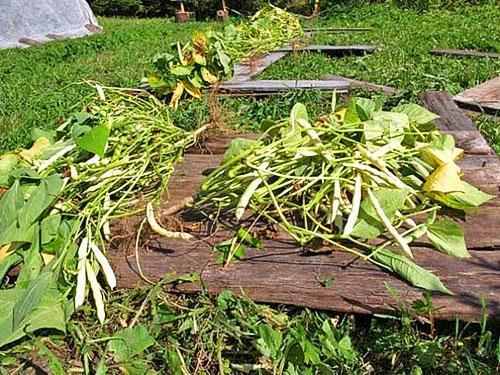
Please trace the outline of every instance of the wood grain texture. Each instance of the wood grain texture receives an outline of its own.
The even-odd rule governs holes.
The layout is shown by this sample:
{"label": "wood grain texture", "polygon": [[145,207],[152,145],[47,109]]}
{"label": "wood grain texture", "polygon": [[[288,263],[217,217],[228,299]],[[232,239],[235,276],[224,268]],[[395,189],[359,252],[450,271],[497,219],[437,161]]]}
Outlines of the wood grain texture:
{"label": "wood grain texture", "polygon": [[246,62],[235,64],[234,69],[234,73],[233,78],[227,81],[227,83],[248,81],[254,76],[260,73],[272,64],[278,61],[282,58],[288,54],[285,52],[272,52],[265,55],[260,58],[251,59]]}
{"label": "wood grain texture", "polygon": [[470,108],[470,107],[491,112],[496,112],[500,111],[500,76],[490,80],[465,91],[454,96],[452,99],[460,105]]}
{"label": "wood grain texture", "polygon": [[[306,255],[283,233],[278,233],[276,238],[265,240],[265,250],[249,250],[244,260],[232,263],[227,269],[215,264],[216,257],[211,250],[213,245],[228,237],[230,233],[219,231],[209,237],[207,228],[196,219],[185,214],[181,216],[184,227],[201,240],[192,242],[166,239],[149,234],[148,240],[140,250],[140,265],[145,275],[153,281],[160,280],[167,272],[186,273],[200,273],[203,283],[180,284],[171,290],[179,292],[197,292],[204,290],[214,295],[226,289],[238,293],[242,292],[259,302],[280,303],[344,312],[369,314],[378,313],[395,313],[400,302],[410,303],[422,297],[422,291],[412,287],[393,275],[342,251],[324,254]],[[455,294],[451,296],[433,293],[433,303],[436,309],[434,316],[440,319],[453,319],[457,317],[464,320],[479,321],[482,315],[479,298],[484,295],[488,304],[488,313],[492,319],[500,319],[500,222],[498,214],[500,200],[497,198],[479,209],[477,213],[458,219],[464,230],[467,243],[473,257],[462,261],[431,249],[423,242],[414,247],[415,257],[419,264],[435,272]],[[176,170],[169,186],[170,199],[166,201],[158,211],[165,210],[186,198],[195,194],[207,174],[220,164],[224,150],[235,134],[227,134],[206,143],[209,154],[203,154],[193,148]],[[497,195],[500,184],[500,164],[496,156],[486,155],[467,155],[459,162],[467,180],[479,184],[486,190]],[[142,284],[131,248],[125,250],[108,252],[120,287],[134,287]],[[401,302],[390,296],[386,289],[385,282],[399,293]],[[323,287],[320,280],[331,279],[335,282],[331,287]]]}
{"label": "wood grain texture", "polygon": [[495,53],[491,52],[485,52],[469,50],[449,49],[434,49],[429,52],[435,55],[446,56],[469,57],[474,57],[487,58],[498,59],[500,58],[500,54]]}
{"label": "wood grain texture", "polygon": [[420,97],[425,107],[432,112],[440,116],[435,122],[443,133],[448,133],[453,135],[457,146],[463,149],[467,154],[482,154],[486,155],[495,153],[491,147],[478,130],[470,118],[468,118],[465,114],[455,103],[447,92],[441,91],[427,91]]}
{"label": "wood grain texture", "polygon": [[247,93],[252,94],[258,93],[263,94],[272,94],[285,91],[298,90],[308,90],[335,91],[339,93],[344,93],[348,92],[350,84],[348,82],[341,80],[336,81],[332,80],[325,81],[317,80],[254,80],[252,81],[230,81],[222,83],[219,87],[219,90],[243,94]]}

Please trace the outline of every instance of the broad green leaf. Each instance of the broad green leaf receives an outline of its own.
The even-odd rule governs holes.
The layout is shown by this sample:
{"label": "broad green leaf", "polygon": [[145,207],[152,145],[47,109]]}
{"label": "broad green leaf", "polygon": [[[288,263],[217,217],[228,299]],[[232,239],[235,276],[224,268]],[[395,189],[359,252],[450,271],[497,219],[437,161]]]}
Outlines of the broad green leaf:
{"label": "broad green leaf", "polygon": [[0,188],[9,188],[12,182],[11,173],[16,167],[19,164],[20,160],[18,156],[14,154],[6,154],[1,156],[0,157]]}
{"label": "broad green leaf", "polygon": [[41,273],[38,277],[31,281],[27,289],[23,290],[24,292],[16,303],[13,308],[14,318],[14,322],[13,327],[16,328],[22,324],[24,319],[28,317],[31,312],[38,306],[42,297],[50,287],[54,286],[55,280],[55,276],[51,271],[46,271]]}
{"label": "broad green leaf", "polygon": [[57,236],[61,222],[61,214],[54,214],[45,217],[41,223],[41,237],[42,243],[41,241],[42,246],[52,241]]}
{"label": "broad green leaf", "polygon": [[375,102],[369,99],[363,98],[356,98],[356,106],[359,118],[362,120],[360,121],[366,121],[372,119],[374,113],[376,109],[376,105]]}
{"label": "broad green leaf", "polygon": [[407,104],[403,104],[396,107],[392,109],[392,112],[405,113],[408,117],[410,122],[415,123],[421,125],[428,123],[440,117],[439,116],[429,111],[425,108],[419,105],[412,103]]}
{"label": "broad green leaf", "polygon": [[94,127],[82,137],[78,138],[76,142],[78,146],[84,150],[98,155],[103,158],[105,154],[105,150],[109,135],[110,135],[110,127],[106,125],[102,124]]}
{"label": "broad green leaf", "polygon": [[29,197],[24,206],[18,215],[18,224],[20,228],[28,228],[39,218],[41,214],[51,206],[59,195],[63,185],[63,179],[57,175],[51,175],[41,182],[40,184]]}
{"label": "broad green leaf", "polygon": [[[383,224],[380,220],[370,200],[367,196],[361,204],[358,220],[351,234],[356,237],[371,239],[375,238],[385,231],[385,228]],[[387,217],[392,220],[396,211],[402,209],[408,194],[403,189],[379,188],[373,192]]]}
{"label": "broad green leaf", "polygon": [[292,129],[296,129],[300,128],[299,121],[300,119],[304,120],[309,121],[309,117],[307,112],[307,108],[301,103],[296,103],[293,107],[291,112],[290,115],[290,124],[292,128]]}
{"label": "broad green leaf", "polygon": [[62,296],[55,288],[48,288],[40,299],[39,303],[35,307],[19,326],[13,326],[15,319],[14,306],[19,304],[25,293],[24,289],[14,289],[0,290],[0,348],[23,337],[26,333],[30,333],[40,329],[54,329],[65,333],[66,319],[62,305]]}
{"label": "broad green leaf", "polygon": [[242,155],[246,151],[248,150],[259,141],[241,138],[237,138],[232,140],[229,146],[224,154],[223,163],[225,163],[232,159]]}
{"label": "broad green leaf", "polygon": [[494,196],[483,192],[480,190],[464,181],[461,181],[462,186],[461,189],[464,192],[442,193],[431,193],[431,196],[436,200],[442,203],[451,208],[457,209],[465,211],[472,211],[484,203],[494,198]]}
{"label": "broad green leaf", "polygon": [[[40,253],[40,248],[39,244],[40,240],[40,235],[35,235],[28,250],[24,251],[22,255],[23,257],[23,265],[19,274],[18,278],[16,282],[16,288],[27,288],[30,282],[36,278],[40,273],[44,264],[42,257]],[[35,227],[39,228],[38,222]],[[39,229],[34,230],[39,233]]]}
{"label": "broad green leaf", "polygon": [[408,128],[410,123],[409,119],[407,115],[403,113],[390,112],[384,111],[377,111],[373,113],[373,121],[379,121],[385,124],[390,129],[391,133],[395,133],[404,132],[406,128]]}
{"label": "broad green leaf", "polygon": [[344,123],[348,125],[351,124],[357,124],[361,122],[358,112],[356,104],[356,98],[352,98],[349,103],[347,107],[344,115],[343,118]]}
{"label": "broad green leaf", "polygon": [[429,241],[433,244],[435,248],[444,253],[461,258],[466,258],[470,256],[465,243],[464,234],[460,226],[454,221],[446,218],[445,220],[437,221],[427,226],[427,234]]}
{"label": "broad green leaf", "polygon": [[22,189],[20,189],[20,182],[17,180],[6,193],[4,193],[0,199],[0,240],[3,236],[3,234],[12,223],[16,221],[18,212],[24,204],[24,198],[22,193]]}
{"label": "broad green leaf", "polygon": [[464,188],[459,173],[460,170],[456,164],[452,161],[438,167],[437,167],[427,179],[425,183],[422,188],[428,192],[440,192],[444,193],[457,192],[464,192]]}
{"label": "broad green leaf", "polygon": [[150,335],[144,326],[135,326],[137,327],[124,329],[115,333],[111,341],[109,340],[108,349],[113,355],[116,362],[123,362],[131,360],[134,357],[142,353],[151,346],[155,344],[154,340]]}
{"label": "broad green leaf", "polygon": [[454,294],[448,290],[438,277],[429,271],[421,267],[405,256],[398,254],[386,249],[381,249],[373,254],[373,259],[378,262],[386,266],[402,278],[408,281],[411,285],[428,290],[441,292],[447,294]]}
{"label": "broad green leaf", "polygon": [[186,76],[190,75],[194,68],[194,66],[186,66],[178,65],[180,66],[175,66],[171,68],[170,72],[175,75],[178,76]]}
{"label": "broad green leaf", "polygon": [[431,143],[425,146],[420,148],[419,151],[424,161],[430,165],[436,167],[447,164],[454,161],[463,154],[463,150],[455,147],[455,142],[453,137],[449,134],[445,134],[436,139]]}

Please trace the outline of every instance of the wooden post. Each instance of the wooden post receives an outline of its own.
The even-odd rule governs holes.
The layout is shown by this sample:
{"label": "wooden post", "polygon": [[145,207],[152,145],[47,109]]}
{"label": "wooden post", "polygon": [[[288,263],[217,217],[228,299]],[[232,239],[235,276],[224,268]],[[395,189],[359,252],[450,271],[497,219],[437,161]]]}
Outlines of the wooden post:
{"label": "wooden post", "polygon": [[229,12],[226,6],[225,1],[226,0],[222,0],[222,9],[217,11],[216,15],[217,21],[225,21],[229,19]]}
{"label": "wooden post", "polygon": [[189,21],[190,17],[190,16],[189,12],[186,12],[182,1],[180,3],[180,10],[176,12],[176,21],[179,23],[183,23]]}

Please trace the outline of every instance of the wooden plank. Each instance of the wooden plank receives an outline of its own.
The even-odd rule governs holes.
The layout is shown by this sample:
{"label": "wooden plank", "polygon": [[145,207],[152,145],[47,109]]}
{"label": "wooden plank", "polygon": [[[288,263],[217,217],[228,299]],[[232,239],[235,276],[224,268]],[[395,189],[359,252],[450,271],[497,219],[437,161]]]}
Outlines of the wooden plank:
{"label": "wooden plank", "polygon": [[269,94],[293,90],[309,90],[313,89],[325,91],[331,91],[335,90],[339,93],[348,93],[349,85],[346,81],[337,81],[331,80],[327,81],[315,80],[253,80],[255,81],[231,82],[224,82],[219,86],[219,90],[230,92],[255,94],[256,93]]}
{"label": "wooden plank", "polygon": [[[226,270],[215,264],[215,257],[210,247],[222,238],[212,238],[210,242],[200,241],[192,243],[158,238],[149,242],[147,252],[142,251],[139,257],[142,270],[149,279],[156,281],[170,271],[181,275],[187,273],[200,273],[205,289],[213,295],[227,289],[239,294],[242,290],[250,298],[260,302],[291,304],[341,312],[370,314],[395,312],[398,303],[387,293],[385,282],[397,291],[407,304],[422,298],[422,291],[409,286],[404,282],[368,263],[356,259],[351,255],[341,251],[330,254],[306,256],[290,241],[285,239],[264,241],[265,251],[249,250],[244,261],[234,262]],[[500,251],[490,252],[472,252],[472,258],[461,260],[423,248],[414,251],[417,262],[423,266],[436,272],[455,295],[449,296],[433,293],[434,317],[443,319],[481,320],[482,312],[479,301],[480,295],[486,298],[490,317],[498,319],[500,315]],[[134,257],[110,252],[109,256],[116,274],[119,287],[134,287],[143,283],[138,275]],[[203,289],[199,283],[178,285],[174,290],[185,292],[197,292]],[[319,281],[327,279],[333,280],[332,287],[323,287]]]}
{"label": "wooden plank", "polygon": [[496,77],[492,79],[456,95],[452,98],[455,102],[468,108],[473,108],[487,111],[488,112],[496,112],[500,111],[500,77]]}
{"label": "wooden plank", "polygon": [[280,52],[313,52],[322,53],[326,54],[330,56],[341,56],[353,54],[356,55],[361,55],[369,53],[373,53],[376,49],[376,46],[372,45],[348,45],[344,46],[324,45],[308,45],[304,46],[287,46],[275,51]]}
{"label": "wooden plank", "polygon": [[500,54],[495,53],[491,52],[485,52],[469,50],[449,49],[434,49],[429,52],[432,54],[442,56],[446,56],[469,57],[476,57],[487,58],[498,59],[500,58]]}
{"label": "wooden plank", "polygon": [[491,147],[478,130],[474,124],[453,101],[447,92],[439,91],[427,91],[420,97],[425,107],[432,112],[441,117],[435,121],[442,132],[452,134],[455,138],[457,147],[463,148],[466,153],[473,154],[495,154]]}
{"label": "wooden plank", "polygon": [[235,64],[234,69],[234,74],[232,79],[226,82],[241,82],[249,80],[254,76],[264,71],[267,67],[283,58],[288,53],[284,52],[272,52],[260,58],[254,59],[250,59],[249,61],[237,64]]}
{"label": "wooden plank", "polygon": [[322,79],[329,80],[344,80],[350,83],[350,86],[380,92],[382,92],[390,96],[401,95],[402,93],[401,91],[395,88],[368,82],[361,81],[353,79],[340,76],[332,75],[327,75]]}
{"label": "wooden plank", "polygon": [[[422,291],[411,287],[393,275],[341,251],[332,253],[307,256],[283,233],[279,233],[277,238],[265,241],[265,251],[249,250],[244,261],[234,262],[226,270],[215,264],[215,255],[211,253],[212,246],[230,235],[221,231],[209,236],[207,229],[202,225],[184,216],[184,222],[201,241],[189,242],[161,238],[149,234],[146,245],[141,249],[139,259],[144,274],[151,280],[158,280],[166,273],[174,271],[178,274],[197,272],[202,276],[203,284],[194,283],[178,285],[172,291],[187,292],[198,292],[203,288],[213,295],[227,289],[237,293],[243,292],[258,302],[281,303],[352,313],[394,313],[399,303],[387,293],[384,282],[397,290],[404,302],[409,303],[422,298]],[[461,260],[442,254],[428,248],[423,244],[414,250],[417,263],[436,272],[453,292],[454,296],[433,294],[434,316],[441,319],[461,319],[477,321],[483,316],[478,297],[484,296],[488,304],[488,313],[492,319],[498,319],[500,315],[500,239],[498,210],[500,203],[498,198],[480,209],[476,214],[466,217],[462,223],[469,248],[477,249],[491,248],[495,251],[471,250],[472,258]],[[231,134],[212,141],[209,147],[214,153],[209,155],[187,154],[184,161],[176,170],[169,186],[171,200],[162,206],[165,210],[187,197],[194,195],[207,174],[220,163],[224,147],[231,141]],[[487,155],[468,155],[459,162],[468,181],[481,181],[482,187],[498,194],[500,183],[500,164],[495,156]],[[122,248],[120,252],[112,250],[108,253],[120,287],[133,287],[142,284],[132,250]],[[329,278],[334,280],[333,287],[323,287],[320,281]]]}

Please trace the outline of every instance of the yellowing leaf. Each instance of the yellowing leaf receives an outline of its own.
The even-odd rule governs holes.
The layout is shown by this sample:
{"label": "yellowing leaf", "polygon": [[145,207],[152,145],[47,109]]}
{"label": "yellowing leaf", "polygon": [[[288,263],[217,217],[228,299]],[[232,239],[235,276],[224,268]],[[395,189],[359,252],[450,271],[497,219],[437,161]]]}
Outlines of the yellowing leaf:
{"label": "yellowing leaf", "polygon": [[210,84],[214,84],[218,82],[218,80],[217,76],[213,75],[208,69],[204,68],[201,69],[201,74],[203,79]]}
{"label": "yellowing leaf", "polygon": [[39,137],[34,143],[30,149],[19,152],[19,156],[25,160],[30,163],[32,163],[34,159],[42,153],[44,149],[46,149],[51,144],[49,139],[48,139],[44,137]]}
{"label": "yellowing leaf", "polygon": [[41,254],[43,261],[45,265],[49,264],[50,262],[55,256],[54,254],[43,252],[41,252]]}
{"label": "yellowing leaf", "polygon": [[206,64],[206,58],[202,55],[196,52],[195,51],[192,55],[192,58],[195,63],[199,65],[205,66]]}
{"label": "yellowing leaf", "polygon": [[172,95],[171,102],[170,100],[169,106],[172,108],[176,108],[178,107],[178,103],[183,93],[184,89],[184,84],[181,82],[179,82],[176,87]]}
{"label": "yellowing leaf", "polygon": [[339,119],[339,121],[343,122],[344,121],[345,113],[346,115],[347,108],[343,108],[341,109],[334,114],[337,115]]}
{"label": "yellowing leaf", "polygon": [[188,81],[184,81],[183,84],[186,91],[187,92],[192,96],[196,98],[201,98],[202,96],[200,89]]}
{"label": "yellowing leaf", "polygon": [[434,167],[437,167],[451,162],[457,159],[463,154],[463,150],[455,147],[455,143],[453,137],[448,134],[442,136],[438,139],[429,145],[420,149],[420,153],[423,159],[429,164]]}
{"label": "yellowing leaf", "polygon": [[464,192],[462,182],[459,175],[460,170],[458,166],[452,161],[447,164],[442,165],[435,169],[433,173],[429,176],[427,180],[423,186],[423,189],[428,192],[441,192],[445,193],[458,192]]}
{"label": "yellowing leaf", "polygon": [[0,247],[0,261],[1,261],[13,253],[19,246],[19,244],[17,243],[10,243]]}

